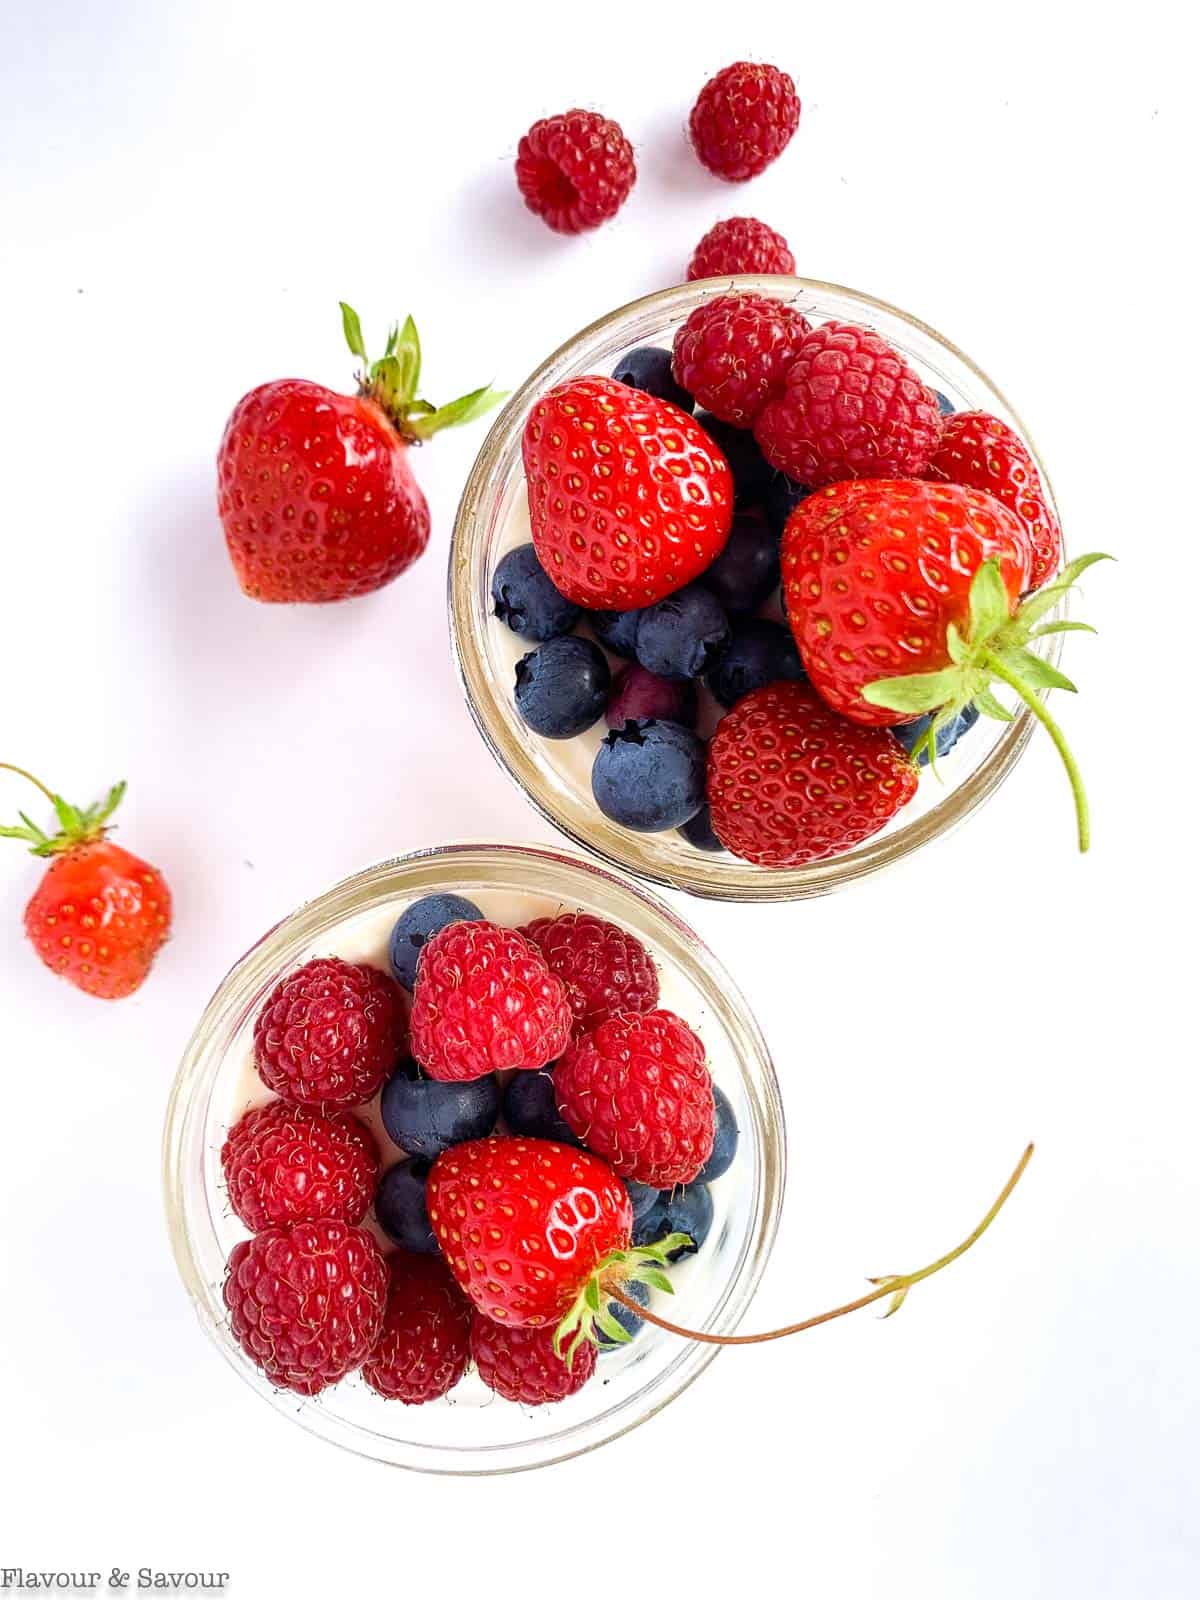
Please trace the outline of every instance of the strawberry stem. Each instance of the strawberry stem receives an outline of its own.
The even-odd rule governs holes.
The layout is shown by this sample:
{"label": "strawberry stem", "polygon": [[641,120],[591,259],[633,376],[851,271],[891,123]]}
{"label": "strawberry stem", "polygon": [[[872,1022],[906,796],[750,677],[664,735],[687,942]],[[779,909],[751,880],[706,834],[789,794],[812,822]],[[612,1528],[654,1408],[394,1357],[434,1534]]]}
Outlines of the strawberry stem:
{"label": "strawberry stem", "polygon": [[890,1316],[899,1308],[910,1289],[917,1283],[936,1274],[964,1254],[985,1233],[1012,1193],[1033,1155],[1034,1145],[1030,1143],[994,1202],[978,1225],[955,1248],[916,1272],[868,1280],[877,1285],[872,1291],[854,1300],[786,1327],[752,1335],[717,1335],[680,1326],[628,1298],[617,1285],[606,1284],[605,1293],[644,1320],[666,1331],[697,1342],[719,1345],[748,1345],[772,1341],[799,1333],[850,1314],[889,1296],[893,1299],[885,1316]]}
{"label": "strawberry stem", "polygon": [[1079,767],[1063,733],[1037,693],[1006,667],[994,652],[986,651],[982,658],[987,670],[1011,688],[1048,732],[1059,754],[1068,775],[1075,803],[1079,849],[1081,853],[1087,853],[1090,843],[1090,814],[1085,788]]}
{"label": "strawberry stem", "polygon": [[126,786],[123,781],[113,786],[104,800],[86,808],[79,808],[69,803],[25,769],[7,762],[0,762],[0,770],[9,771],[25,779],[37,788],[53,806],[59,826],[58,833],[48,833],[31,820],[24,812],[18,812],[22,826],[0,826],[0,837],[17,839],[29,845],[32,854],[42,857],[53,856],[103,836],[107,831],[106,824],[123,797]]}
{"label": "strawberry stem", "polygon": [[0,769],[9,771],[25,779],[38,789],[53,806],[56,802],[56,798],[53,792],[40,780],[26,769],[10,763],[0,761]]}

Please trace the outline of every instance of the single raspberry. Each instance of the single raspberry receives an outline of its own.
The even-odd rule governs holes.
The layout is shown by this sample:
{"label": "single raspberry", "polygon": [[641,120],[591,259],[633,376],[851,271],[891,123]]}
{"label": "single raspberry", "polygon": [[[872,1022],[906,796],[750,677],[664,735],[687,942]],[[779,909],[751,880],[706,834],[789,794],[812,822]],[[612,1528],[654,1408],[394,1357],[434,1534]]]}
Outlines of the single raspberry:
{"label": "single raspberry", "polygon": [[750,428],[765,405],[780,393],[804,340],[811,331],[808,321],[790,306],[767,296],[752,294],[715,296],[695,309],[675,334],[672,370],[675,378],[709,413],[737,427]]}
{"label": "single raspberry", "polygon": [[593,112],[576,109],[536,122],[520,141],[516,163],[517,182],[526,206],[558,233],[574,234],[596,227],[615,215],[635,184],[636,170],[633,148],[617,123]]}
{"label": "single raspberry", "polygon": [[379,1168],[378,1146],[370,1130],[349,1112],[330,1116],[278,1100],[246,1112],[230,1130],[220,1156],[233,1211],[252,1233],[276,1225],[333,1218],[355,1225],[361,1221],[372,1201]]}
{"label": "single raspberry", "polygon": [[374,1095],[406,1046],[405,998],[401,989],[389,976],[368,965],[354,965],[338,958],[317,958],[284,977],[269,996],[256,1020],[254,1034],[255,1063],[264,1084],[289,1103],[326,1109],[360,1104]]}
{"label": "single raspberry", "polygon": [[774,66],[740,61],[728,66],[704,85],[691,112],[689,126],[692,145],[700,162],[716,176],[729,181],[743,181],[758,175],[783,152],[797,129],[801,108],[791,76]]}
{"label": "single raspberry", "polygon": [[383,1255],[371,1234],[336,1219],[269,1228],[236,1245],[229,1258],[223,1294],[233,1333],[247,1355],[274,1385],[311,1396],[341,1379],[365,1360],[378,1340],[383,1323],[388,1273]]}
{"label": "single raspberry", "polygon": [[651,955],[635,937],[614,924],[585,913],[569,913],[553,918],[539,918],[522,928],[522,934],[540,949],[551,971],[562,981],[574,1017],[577,1034],[620,1012],[644,1012],[656,1006],[659,994],[659,976]]}
{"label": "single raspberry", "polygon": [[412,1054],[429,1077],[443,1081],[469,1081],[495,1071],[513,1068],[538,1069],[559,1055],[570,1037],[572,1014],[562,982],[554,976],[540,951],[518,932],[484,921],[462,921],[445,927],[425,944],[417,973],[412,1012]]}
{"label": "single raspberry", "polygon": [[613,1017],[574,1041],[553,1070],[559,1110],[575,1135],[622,1177],[662,1189],[693,1181],[711,1154],[714,1134],[715,1101],[703,1043],[687,1024],[667,1010]]}
{"label": "single raspberry", "polygon": [[941,433],[942,421],[936,397],[897,351],[870,328],[830,321],[810,331],[802,341],[780,394],[761,410],[754,425],[755,437],[770,464],[791,478],[812,488],[843,479],[919,477],[925,470]]}
{"label": "single raspberry", "polygon": [[470,1351],[482,1382],[504,1399],[528,1405],[555,1403],[578,1392],[594,1374],[597,1357],[597,1345],[584,1341],[574,1352],[570,1366],[554,1350],[555,1328],[507,1326],[476,1312],[470,1328]]}
{"label": "single raspberry", "polygon": [[469,1340],[472,1309],[441,1257],[396,1251],[388,1260],[389,1284],[382,1333],[361,1371],[366,1383],[384,1397],[412,1405],[426,1403],[448,1393],[463,1377],[470,1357]]}
{"label": "single raspberry", "polygon": [[703,236],[696,248],[687,271],[688,280],[744,274],[791,275],[795,273],[796,262],[785,238],[762,221],[752,217],[732,217],[718,222]]}
{"label": "single raspberry", "polygon": [[747,694],[719,724],[709,748],[708,794],[712,827],[725,847],[744,860],[767,867],[799,866],[843,853],[880,830],[917,791],[917,766],[889,730],[856,725],[830,709],[806,683],[780,682]]}
{"label": "single raspberry", "polygon": [[1046,497],[1038,467],[1020,437],[1005,422],[984,412],[960,412],[947,418],[927,469],[927,477],[985,491],[1006,506],[1018,517],[1029,536],[1032,554],[1029,588],[1038,589],[1057,571],[1061,557],[1061,532],[1058,520]]}

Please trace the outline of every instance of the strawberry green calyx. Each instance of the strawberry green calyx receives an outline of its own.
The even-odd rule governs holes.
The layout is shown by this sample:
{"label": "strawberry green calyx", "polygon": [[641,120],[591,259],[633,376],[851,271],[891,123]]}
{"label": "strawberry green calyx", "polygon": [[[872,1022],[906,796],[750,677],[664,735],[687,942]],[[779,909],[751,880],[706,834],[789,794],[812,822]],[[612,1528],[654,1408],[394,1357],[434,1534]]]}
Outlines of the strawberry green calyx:
{"label": "strawberry green calyx", "polygon": [[1014,715],[994,696],[993,685],[1000,682],[1013,691],[1048,732],[1066,768],[1074,799],[1080,852],[1086,852],[1090,842],[1089,810],[1081,773],[1063,733],[1043,703],[1042,692],[1056,687],[1077,693],[1075,684],[1031,647],[1041,637],[1064,632],[1096,632],[1088,624],[1070,621],[1042,621],[1066,596],[1082,573],[1099,561],[1113,559],[1103,553],[1090,553],[1070,562],[1054,580],[1021,603],[1011,615],[1009,598],[996,559],[985,561],[974,574],[969,593],[969,613],[966,634],[951,622],[946,642],[951,665],[936,671],[877,680],[863,688],[862,697],[868,702],[915,718],[933,712],[933,720],[914,756],[924,747],[935,770],[937,736],[969,703],[994,720],[1010,722]]}
{"label": "strawberry green calyx", "polygon": [[48,833],[37,825],[23,812],[19,812],[21,826],[0,826],[0,837],[18,839],[28,844],[33,855],[48,858],[100,838],[107,832],[107,824],[123,798],[127,785],[122,781],[114,785],[103,800],[87,808],[79,808],[66,801],[25,769],[6,762],[0,762],[0,770],[9,771],[25,779],[36,787],[54,807],[59,826],[59,832]]}
{"label": "strawberry green calyx", "polygon": [[407,317],[403,325],[392,324],[382,357],[373,362],[368,360],[360,320],[353,308],[340,301],[344,336],[350,350],[363,364],[358,379],[359,393],[381,405],[401,435],[411,443],[423,442],[448,427],[464,424],[481,416],[505,398],[506,392],[485,386],[439,407],[417,397],[422,361],[420,340],[412,316]]}
{"label": "strawberry green calyx", "polygon": [[673,1233],[653,1244],[611,1251],[599,1261],[555,1331],[554,1348],[570,1369],[576,1351],[585,1342],[599,1344],[599,1332],[616,1343],[629,1342],[631,1335],[609,1311],[607,1302],[622,1285],[636,1280],[667,1293],[674,1293],[673,1286],[664,1269],[672,1252],[693,1246],[692,1238],[684,1233]]}

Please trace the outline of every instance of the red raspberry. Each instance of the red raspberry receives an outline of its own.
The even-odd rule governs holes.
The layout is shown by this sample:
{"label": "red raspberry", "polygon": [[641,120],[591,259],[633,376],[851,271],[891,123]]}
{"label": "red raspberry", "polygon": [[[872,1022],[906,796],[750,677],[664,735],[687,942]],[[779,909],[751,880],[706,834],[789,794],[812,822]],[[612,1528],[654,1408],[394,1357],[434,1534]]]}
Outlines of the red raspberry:
{"label": "red raspberry", "polygon": [[636,172],[633,148],[617,123],[591,111],[576,109],[536,122],[520,141],[516,163],[517,182],[527,207],[556,231],[572,235],[596,227],[615,215],[635,184]]}
{"label": "red raspberry", "polygon": [[463,921],[446,926],[424,945],[417,972],[412,1011],[412,1053],[431,1079],[460,1082],[474,1080],[495,1071],[516,1068],[538,1070],[560,1054],[570,1037],[572,1014],[562,982],[553,975],[540,951],[518,932],[484,921]]}
{"label": "red raspberry", "polygon": [[379,1164],[378,1146],[369,1129],[350,1113],[330,1116],[278,1100],[246,1112],[229,1132],[220,1156],[233,1211],[252,1233],[276,1225],[333,1218],[355,1225],[361,1221],[373,1199]]}
{"label": "red raspberry", "polygon": [[559,1111],[576,1135],[620,1176],[661,1189],[692,1182],[710,1156],[714,1137],[715,1101],[703,1043],[686,1023],[669,1011],[659,1010],[642,1015],[623,1015],[608,1020],[572,1043],[553,1071]]}
{"label": "red raspberry", "polygon": [[537,919],[524,927],[521,933],[540,949],[551,971],[562,981],[574,1018],[576,1035],[619,1012],[644,1012],[657,1005],[660,978],[652,958],[640,941],[616,925],[585,913],[569,913],[558,917]]}
{"label": "red raspberry", "polygon": [[1033,559],[1028,587],[1036,590],[1057,570],[1061,556],[1061,531],[1057,519],[1046,498],[1037,466],[1020,437],[1003,421],[984,412],[960,412],[946,419],[939,442],[930,459],[927,477],[981,490],[1003,503],[1019,518],[1029,536]]}
{"label": "red raspberry", "polygon": [[752,217],[734,217],[719,221],[705,234],[697,246],[687,270],[688,280],[744,274],[768,274],[791,275],[795,273],[796,262],[785,238],[762,221]]}
{"label": "red raspberry", "polygon": [[728,294],[707,301],[692,312],[675,334],[672,369],[675,380],[712,414],[737,427],[750,428],[763,407],[780,392],[810,326],[806,319],[792,308],[772,298],[755,294]]}
{"label": "red raspberry", "polygon": [[265,1085],[290,1103],[326,1109],[363,1103],[374,1095],[406,1046],[407,1035],[404,993],[391,977],[368,965],[355,965],[337,958],[317,958],[284,977],[268,997],[255,1023],[254,1044],[256,1067]]}
{"label": "red raspberry", "polygon": [[730,181],[744,181],[759,174],[784,151],[798,127],[801,107],[791,76],[774,66],[741,61],[727,67],[704,85],[690,114],[690,139],[700,162],[718,177]]}
{"label": "red raspberry", "polygon": [[367,1359],[382,1329],[387,1286],[387,1264],[371,1234],[335,1219],[268,1228],[236,1246],[229,1257],[223,1295],[234,1335],[247,1355],[274,1385],[312,1396],[341,1379]]}
{"label": "red raspberry", "polygon": [[808,332],[786,377],[782,393],[761,411],[754,425],[755,437],[771,465],[811,489],[841,479],[918,477],[924,472],[942,429],[936,397],[898,353],[871,329],[831,321]]}
{"label": "red raspberry", "polygon": [[830,709],[806,683],[780,682],[748,693],[720,723],[709,748],[708,794],[712,827],[726,848],[746,861],[769,867],[799,866],[843,853],[878,831],[917,792],[917,768],[890,730],[856,725]]}
{"label": "red raspberry", "polygon": [[507,1326],[477,1313],[471,1322],[470,1350],[482,1383],[507,1400],[529,1405],[553,1404],[578,1392],[594,1373],[597,1357],[597,1345],[586,1341],[575,1351],[570,1368],[554,1349],[555,1329]]}
{"label": "red raspberry", "polygon": [[471,1308],[441,1257],[432,1255],[414,1255],[399,1250],[388,1259],[389,1285],[382,1334],[361,1370],[366,1383],[384,1397],[411,1405],[422,1404],[447,1394],[462,1378],[468,1363]]}

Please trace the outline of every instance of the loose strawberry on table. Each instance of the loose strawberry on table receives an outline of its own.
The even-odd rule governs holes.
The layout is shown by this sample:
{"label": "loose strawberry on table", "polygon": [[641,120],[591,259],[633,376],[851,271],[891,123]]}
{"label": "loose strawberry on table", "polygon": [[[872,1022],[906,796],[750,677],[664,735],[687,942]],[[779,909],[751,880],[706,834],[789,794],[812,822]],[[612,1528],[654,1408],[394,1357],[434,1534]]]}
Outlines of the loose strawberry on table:
{"label": "loose strawberry on table", "polygon": [[363,362],[356,395],[347,395],[305,380],[289,379],[263,384],[243,397],[229,417],[218,453],[218,507],[231,561],[244,594],[261,601],[326,603],[366,594],[394,580],[422,554],[431,533],[428,507],[409,461],[409,447],[483,414],[502,397],[486,386],[438,408],[417,397],[422,350],[412,318],[390,330],[383,357],[369,364],[357,315],[343,304],[343,326],[350,351]]}
{"label": "loose strawberry on table", "polygon": [[86,993],[102,999],[125,998],[140,988],[171,928],[172,897],[160,870],[109,840],[110,821],[125,792],[125,783],[115,784],[103,801],[85,809],[72,805],[22,768],[0,761],[0,770],[11,772],[33,784],[54,808],[58,829],[48,833],[21,812],[19,825],[0,827],[0,836],[26,842],[32,854],[50,863],[26,908],[24,919],[26,936],[45,965]]}

